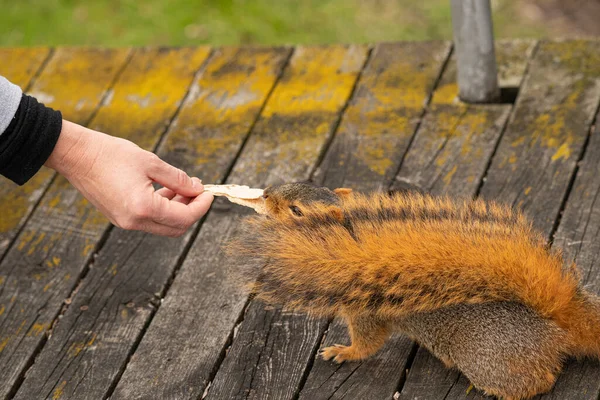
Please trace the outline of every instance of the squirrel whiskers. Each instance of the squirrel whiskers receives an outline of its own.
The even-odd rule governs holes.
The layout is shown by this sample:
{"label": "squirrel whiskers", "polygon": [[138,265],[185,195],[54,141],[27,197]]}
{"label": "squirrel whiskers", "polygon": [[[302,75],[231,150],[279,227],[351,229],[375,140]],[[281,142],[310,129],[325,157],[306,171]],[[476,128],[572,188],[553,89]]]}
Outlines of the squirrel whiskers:
{"label": "squirrel whiskers", "polygon": [[[576,268],[564,268],[561,252],[549,249],[544,239],[523,215],[507,207],[480,200],[454,200],[415,193],[360,195],[343,188],[335,192],[303,184],[289,184],[268,189],[265,193],[268,215],[248,218],[230,245],[230,252],[241,262],[260,263],[264,266],[255,287],[258,297],[273,303],[323,316],[342,316],[349,325],[353,345],[324,348],[324,357],[342,361],[366,358],[381,347],[393,329],[399,329],[430,349],[449,366],[458,366],[477,387],[489,393],[515,399],[529,397],[551,388],[565,356],[600,356],[600,302],[581,288]],[[475,354],[482,350],[479,341],[500,354],[515,354],[513,360],[490,359],[472,371],[473,365],[457,355],[457,348],[443,349],[441,342],[462,339],[456,346]],[[500,320],[505,323],[490,331]]]}

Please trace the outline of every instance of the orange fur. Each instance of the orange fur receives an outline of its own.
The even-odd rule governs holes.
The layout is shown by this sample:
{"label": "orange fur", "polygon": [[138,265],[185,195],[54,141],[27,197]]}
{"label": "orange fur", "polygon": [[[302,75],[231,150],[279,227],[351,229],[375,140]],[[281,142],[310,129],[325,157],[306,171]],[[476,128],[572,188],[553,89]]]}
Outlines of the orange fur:
{"label": "orange fur", "polygon": [[578,355],[600,355],[600,307],[595,299],[581,290],[575,268],[563,268],[562,254],[548,248],[543,238],[523,215],[505,206],[479,200],[460,200],[416,194],[399,194],[392,196],[380,194],[364,195],[342,191],[341,205],[301,204],[303,219],[296,218],[286,211],[289,205],[281,199],[270,199],[274,218],[254,217],[245,221],[245,233],[231,244],[231,251],[238,257],[256,259],[265,264],[262,276],[256,287],[260,298],[321,315],[331,316],[344,313],[358,315],[367,312],[388,321],[414,313],[430,311],[458,304],[475,304],[499,301],[519,302],[529,307],[542,317],[553,320],[567,332],[572,353]]}

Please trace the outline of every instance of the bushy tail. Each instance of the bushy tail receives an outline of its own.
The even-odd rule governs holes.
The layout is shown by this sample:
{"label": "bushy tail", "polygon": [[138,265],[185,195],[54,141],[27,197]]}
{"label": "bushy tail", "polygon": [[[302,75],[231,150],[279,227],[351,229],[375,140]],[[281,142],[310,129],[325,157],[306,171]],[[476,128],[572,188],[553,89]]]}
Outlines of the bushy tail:
{"label": "bushy tail", "polygon": [[560,316],[562,320],[557,321],[567,332],[567,336],[570,347],[571,356],[590,356],[600,358],[600,300],[597,296],[581,291],[575,297],[570,305]]}
{"label": "bushy tail", "polygon": [[351,196],[343,202],[343,215],[325,206],[313,205],[303,208],[303,218],[276,218],[252,217],[244,221],[240,232],[228,247],[233,260],[245,264],[265,266],[255,288],[260,298],[324,315],[336,314],[342,308],[363,309],[389,316],[399,316],[462,303],[472,304],[493,301],[517,301],[529,306],[542,316],[562,320],[578,290],[578,278],[573,269],[564,269],[561,255],[548,250],[543,239],[520,214],[494,204],[478,201],[461,203],[419,195],[397,197],[373,196]]}

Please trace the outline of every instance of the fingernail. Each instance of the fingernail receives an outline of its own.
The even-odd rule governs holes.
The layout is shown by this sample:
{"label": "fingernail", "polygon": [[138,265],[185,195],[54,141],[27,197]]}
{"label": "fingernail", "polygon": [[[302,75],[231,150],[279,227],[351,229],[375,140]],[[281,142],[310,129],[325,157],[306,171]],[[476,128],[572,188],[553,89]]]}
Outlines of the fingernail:
{"label": "fingernail", "polygon": [[200,190],[204,190],[203,189],[202,181],[200,179],[193,177],[195,178],[192,178],[193,187]]}

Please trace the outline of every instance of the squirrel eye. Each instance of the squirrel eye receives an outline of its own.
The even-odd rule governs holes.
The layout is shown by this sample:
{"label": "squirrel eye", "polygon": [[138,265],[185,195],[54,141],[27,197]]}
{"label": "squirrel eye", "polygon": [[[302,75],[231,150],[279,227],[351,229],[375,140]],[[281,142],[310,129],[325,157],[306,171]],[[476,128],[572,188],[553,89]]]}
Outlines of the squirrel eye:
{"label": "squirrel eye", "polygon": [[269,195],[267,194],[262,194],[264,195],[262,196],[264,200],[265,198],[265,200],[269,198]]}
{"label": "squirrel eye", "polygon": [[291,205],[289,207],[293,214],[299,217],[303,216],[303,214],[300,208],[296,207],[298,206]]}

